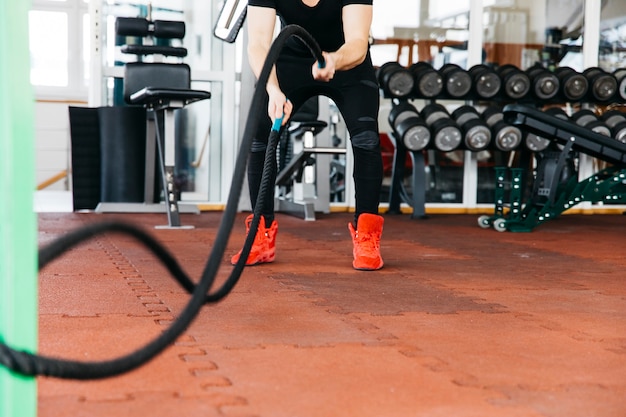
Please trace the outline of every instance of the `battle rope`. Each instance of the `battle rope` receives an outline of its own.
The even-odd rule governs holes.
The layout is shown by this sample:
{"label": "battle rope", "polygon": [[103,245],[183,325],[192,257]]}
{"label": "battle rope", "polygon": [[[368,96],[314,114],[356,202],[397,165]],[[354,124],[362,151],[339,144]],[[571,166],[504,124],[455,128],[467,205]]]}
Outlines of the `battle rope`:
{"label": "battle rope", "polygon": [[189,301],[173,324],[157,337],[136,351],[116,359],[94,362],[84,362],[47,357],[13,349],[6,345],[0,336],[0,364],[17,373],[28,376],[40,375],[68,379],[84,380],[106,378],[130,371],[148,362],[176,340],[189,326],[205,303],[214,303],[228,295],[239,279],[252,246],[260,218],[261,202],[271,186],[269,165],[274,163],[277,139],[280,133],[282,120],[276,120],[270,133],[261,185],[252,223],[239,260],[226,281],[214,293],[209,293],[219,269],[234,223],[252,140],[260,119],[264,116],[263,101],[268,78],[283,46],[290,37],[295,36],[301,39],[320,63],[324,62],[319,45],[306,30],[296,25],[285,26],[272,44],[257,82],[236,162],[227,203],[220,223],[213,247],[197,286],[189,277],[169,251],[146,232],[128,223],[113,221],[95,223],[70,232],[39,250],[39,270],[68,250],[100,234],[111,232],[116,232],[130,235],[151,251],[165,266],[172,275],[191,296]]}

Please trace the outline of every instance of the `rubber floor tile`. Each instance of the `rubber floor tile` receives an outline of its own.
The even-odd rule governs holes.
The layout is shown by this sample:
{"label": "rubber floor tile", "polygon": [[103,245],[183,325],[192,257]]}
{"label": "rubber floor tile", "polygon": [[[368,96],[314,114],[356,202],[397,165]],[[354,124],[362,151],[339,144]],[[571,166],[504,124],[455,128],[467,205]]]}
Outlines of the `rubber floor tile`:
{"label": "rubber floor tile", "polygon": [[[626,288],[623,251],[626,216],[565,215],[528,233],[500,233],[478,227],[476,215],[434,215],[423,221],[404,215],[386,215],[381,248],[385,266],[378,272],[352,270],[352,247],[346,224],[353,218],[351,213],[320,214],[314,223],[278,213],[277,261],[245,269],[232,291],[218,303],[206,303],[178,339],[144,366],[111,378],[83,381],[38,377],[38,417],[171,416],[298,417],[624,417],[626,413]],[[70,250],[39,273],[40,353],[83,361],[111,359],[137,350],[169,328],[189,303],[190,295],[144,245],[125,235],[108,232]],[[39,245],[50,244],[70,230],[104,220],[127,221],[144,228],[170,251],[192,282],[199,282],[215,240],[221,212],[182,216],[182,222],[196,227],[184,230],[154,229],[165,221],[162,214],[39,214]],[[215,292],[234,270],[227,260],[243,245],[245,213],[239,213],[210,292]]]}

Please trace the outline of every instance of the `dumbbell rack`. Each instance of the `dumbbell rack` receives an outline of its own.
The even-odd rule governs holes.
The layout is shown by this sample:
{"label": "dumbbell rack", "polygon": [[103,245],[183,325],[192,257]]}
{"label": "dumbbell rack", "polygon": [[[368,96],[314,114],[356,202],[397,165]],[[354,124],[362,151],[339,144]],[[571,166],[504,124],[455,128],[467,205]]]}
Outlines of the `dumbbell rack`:
{"label": "dumbbell rack", "polygon": [[[495,207],[493,216],[481,216],[478,222],[481,227],[493,226],[496,230],[529,231],[537,225],[549,219],[557,216],[563,211],[582,201],[619,203],[624,198],[623,187],[623,171],[619,168],[608,168],[579,183],[575,175],[564,184],[558,184],[557,176],[553,177],[554,182],[538,191],[541,197],[547,197],[547,202],[531,200],[523,203],[523,182],[525,178],[526,168],[516,168],[496,167]],[[545,104],[588,103],[604,104],[626,101],[626,82],[625,71],[617,71],[611,74],[598,69],[590,69],[578,74],[574,71],[559,71],[560,75],[555,75],[536,66],[529,73],[548,78],[558,86],[559,80],[564,80],[563,75],[570,77],[577,76],[578,81],[586,79],[590,80],[590,85],[587,93],[573,90],[568,91],[562,90],[546,101],[528,94],[513,101],[511,96],[503,97],[504,85],[500,93],[490,99],[477,97],[475,87],[463,97],[453,97],[444,93],[426,97],[415,92],[401,96],[385,85],[381,86],[383,97],[398,100],[422,99],[432,102],[439,100],[466,100],[466,105],[474,102],[503,104],[508,107],[526,103],[528,109],[541,115],[541,111],[535,110]],[[407,150],[395,132],[391,132],[396,151],[394,155],[394,168],[390,199],[389,211],[393,213],[400,212],[400,193],[404,171],[403,166]],[[590,133],[594,138],[626,146],[617,140],[591,131],[591,125],[586,129],[572,122],[567,123],[573,127],[579,137],[577,146],[572,147],[577,151],[608,161],[606,155],[594,153],[594,145],[580,146],[580,140]],[[413,199],[404,198],[414,209],[413,218],[424,218],[425,188],[418,186],[425,183],[424,178],[413,174]],[[599,77],[611,78],[616,80],[613,96],[599,97],[597,89],[591,89],[591,80]],[[527,133],[542,137],[546,143],[553,141],[560,142],[543,129],[533,129],[522,123],[515,123]],[[415,171],[423,172],[423,151],[410,151]],[[397,65],[387,65],[388,74],[379,74],[379,81],[389,80],[402,71]],[[565,140],[565,148],[559,159],[557,170],[562,173],[565,159],[571,157],[572,145],[568,146]],[[510,191],[509,211],[505,214],[505,191],[508,186]],[[575,102],[568,94],[579,93]],[[509,182],[505,179],[508,172],[512,177]],[[507,68],[509,76],[515,68]],[[536,152],[530,148],[525,154]],[[517,70],[517,74],[523,74],[522,70]],[[409,78],[404,77],[405,84]]]}

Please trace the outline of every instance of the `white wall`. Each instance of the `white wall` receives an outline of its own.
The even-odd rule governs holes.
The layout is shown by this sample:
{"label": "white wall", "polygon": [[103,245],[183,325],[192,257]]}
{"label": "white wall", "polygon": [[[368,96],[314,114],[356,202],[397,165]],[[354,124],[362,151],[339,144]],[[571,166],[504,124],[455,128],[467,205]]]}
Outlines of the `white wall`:
{"label": "white wall", "polygon": [[[70,140],[69,127],[68,104],[61,102],[42,102],[40,101],[35,103],[35,131],[36,171],[36,183],[39,184],[58,174],[65,169],[69,169],[70,161]],[[63,179],[46,188],[48,190],[69,190],[69,178]]]}

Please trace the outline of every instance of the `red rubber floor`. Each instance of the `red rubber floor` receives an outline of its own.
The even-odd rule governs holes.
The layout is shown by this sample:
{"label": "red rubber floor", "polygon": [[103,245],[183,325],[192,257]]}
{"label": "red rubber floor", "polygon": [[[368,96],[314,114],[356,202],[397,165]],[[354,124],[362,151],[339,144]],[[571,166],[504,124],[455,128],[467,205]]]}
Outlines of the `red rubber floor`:
{"label": "red rubber floor", "polygon": [[[226,416],[297,417],[355,416],[362,417],[625,417],[626,408],[626,215],[566,215],[542,225],[530,233],[503,233],[479,228],[475,215],[434,215],[426,220],[411,220],[408,215],[386,215],[382,246],[386,266],[378,272],[362,272],[351,269],[351,244],[346,226],[351,214],[320,215],[314,223],[280,214],[276,263],[246,268],[240,282],[222,302],[204,306],[198,317],[176,342],[144,366],[116,377],[91,382],[38,377],[38,416],[43,417],[197,417]],[[170,325],[190,298],[148,251],[126,235],[106,234],[75,248],[40,272],[40,353],[70,359],[90,361],[115,358],[140,348]],[[166,222],[164,214],[39,214],[39,241],[42,246],[69,231],[93,222],[111,219],[126,220],[142,226],[170,249],[190,276],[198,280],[212,247],[221,213],[182,216],[183,223],[196,226],[191,230],[157,230],[152,227]],[[232,269],[227,260],[243,243],[245,213],[240,213],[217,279],[221,283]]]}

